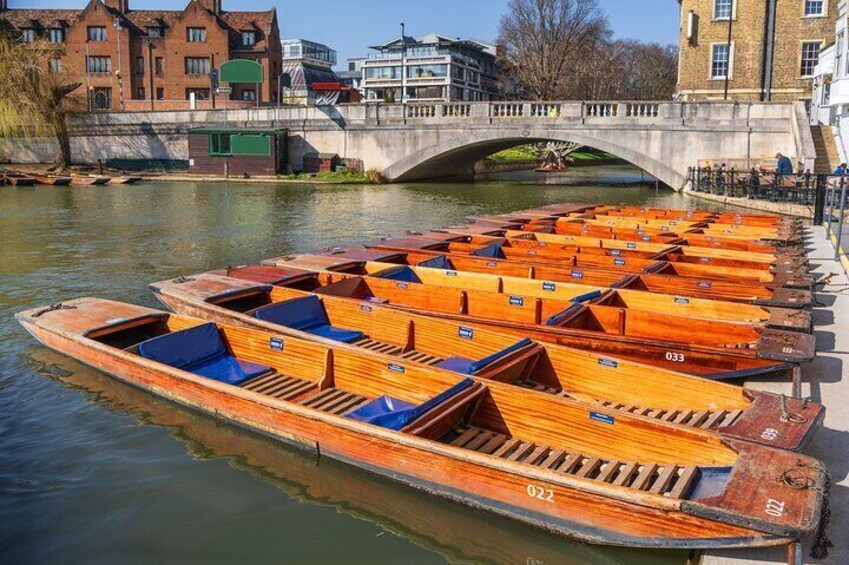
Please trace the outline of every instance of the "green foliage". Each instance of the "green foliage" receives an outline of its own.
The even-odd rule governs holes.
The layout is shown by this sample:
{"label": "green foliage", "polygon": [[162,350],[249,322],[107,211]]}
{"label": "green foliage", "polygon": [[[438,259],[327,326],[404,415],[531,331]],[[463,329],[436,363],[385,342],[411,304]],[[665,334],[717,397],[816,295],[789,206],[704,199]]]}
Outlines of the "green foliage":
{"label": "green foliage", "polygon": [[527,144],[500,151],[488,157],[493,160],[502,161],[533,160],[538,159],[538,152],[535,146],[531,144]]}
{"label": "green foliage", "polygon": [[302,172],[300,173],[294,173],[281,177],[290,180],[311,180],[329,183],[344,184],[371,183],[380,182],[375,180],[370,180],[369,175],[366,173],[343,170],[342,171],[311,173]]}

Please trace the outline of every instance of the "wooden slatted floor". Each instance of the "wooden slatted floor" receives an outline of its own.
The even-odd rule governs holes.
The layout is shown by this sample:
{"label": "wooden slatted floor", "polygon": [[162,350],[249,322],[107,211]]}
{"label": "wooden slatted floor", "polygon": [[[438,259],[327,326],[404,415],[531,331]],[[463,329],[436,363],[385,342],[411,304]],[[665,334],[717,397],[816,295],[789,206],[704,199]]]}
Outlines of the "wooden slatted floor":
{"label": "wooden slatted floor", "polygon": [[335,388],[327,388],[301,401],[300,404],[306,407],[336,415],[342,415],[354,410],[369,400],[367,397]]}
{"label": "wooden slatted floor", "polygon": [[[743,412],[742,410],[727,411],[723,410],[707,411],[654,409],[649,407],[643,407],[603,400],[598,400],[599,404],[604,407],[674,423],[686,426],[702,428],[720,428],[729,426],[735,422]],[[571,397],[568,391],[560,390],[530,381],[523,381],[515,383],[521,386],[548,393],[567,397]]]}
{"label": "wooden slatted floor", "polygon": [[678,499],[687,497],[699,474],[697,466],[667,465],[611,460],[580,453],[567,451],[525,441],[475,427],[469,427],[452,432],[443,441],[457,447],[491,455],[511,461],[541,467],[553,471]]}
{"label": "wooden slatted floor", "polygon": [[285,401],[291,401],[315,389],[317,385],[313,382],[273,372],[273,373],[258,377],[240,385],[243,388],[261,394]]}
{"label": "wooden slatted floor", "polygon": [[402,347],[392,344],[371,339],[372,338],[364,337],[351,343],[366,350],[399,357],[409,361],[429,365],[434,365],[444,360],[443,358],[432,354],[412,350],[404,352]]}

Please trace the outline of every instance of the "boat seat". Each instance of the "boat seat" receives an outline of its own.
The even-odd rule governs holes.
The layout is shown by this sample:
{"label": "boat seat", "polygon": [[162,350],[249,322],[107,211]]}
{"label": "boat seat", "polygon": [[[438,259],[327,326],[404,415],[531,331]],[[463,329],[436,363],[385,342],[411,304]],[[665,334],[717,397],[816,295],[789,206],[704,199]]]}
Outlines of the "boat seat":
{"label": "boat seat", "polygon": [[475,381],[469,378],[463,380],[421,404],[416,405],[384,395],[371,401],[352,412],[348,413],[347,417],[360,421],[380,426],[389,429],[399,431],[411,422],[437,406],[474,385]]}
{"label": "boat seat", "polygon": [[417,263],[417,266],[430,268],[441,269],[453,270],[454,267],[449,258],[444,255],[439,255],[439,256]]}
{"label": "boat seat", "polygon": [[499,361],[504,360],[509,356],[535,343],[530,338],[524,338],[518,342],[488,356],[476,361],[467,358],[456,356],[450,357],[436,364],[435,366],[444,369],[470,375],[478,373],[487,367]]}
{"label": "boat seat", "polygon": [[261,307],[253,311],[254,318],[291,328],[336,341],[349,343],[364,337],[364,332],[335,327],[330,324],[321,300],[315,294],[303,297],[287,300]]}
{"label": "boat seat", "polygon": [[229,384],[237,385],[271,372],[271,367],[238,359],[229,352],[216,325],[212,322],[198,326],[152,338],[139,344],[138,351],[141,357],[166,364],[173,367]]}
{"label": "boat seat", "polygon": [[384,279],[402,282],[418,283],[422,283],[420,278],[413,269],[408,266],[397,266],[399,267],[394,267],[375,273],[373,276]]}

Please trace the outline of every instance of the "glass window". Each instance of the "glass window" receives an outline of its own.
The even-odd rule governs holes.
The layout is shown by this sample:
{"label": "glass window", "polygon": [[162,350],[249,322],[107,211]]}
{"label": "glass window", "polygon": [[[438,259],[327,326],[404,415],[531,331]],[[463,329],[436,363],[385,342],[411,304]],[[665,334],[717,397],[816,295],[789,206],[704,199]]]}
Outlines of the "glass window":
{"label": "glass window", "polygon": [[223,133],[210,134],[210,155],[231,155],[231,134]]}
{"label": "glass window", "polygon": [[107,56],[90,56],[88,59],[88,73],[107,73],[111,72],[111,57]]}
{"label": "glass window", "polygon": [[371,79],[388,80],[401,78],[401,66],[385,66],[383,67],[366,67],[366,78]]}
{"label": "glass window", "polygon": [[825,6],[823,0],[804,0],[804,16],[820,16],[824,15],[824,10]]}
{"label": "glass window", "polygon": [[714,0],[714,19],[717,20],[729,19],[731,17],[733,8],[733,0]]}
{"label": "glass window", "polygon": [[242,41],[242,46],[254,46],[256,43],[256,33],[253,31],[241,31]]}
{"label": "glass window", "polygon": [[57,58],[52,58],[49,62],[49,68],[50,72],[55,73],[61,72],[62,68],[62,63],[61,59]]}
{"label": "glass window", "polygon": [[155,60],[155,72],[158,74],[163,74],[164,72],[164,62],[162,57],[156,57]]}
{"label": "glass window", "polygon": [[96,87],[91,90],[91,100],[90,100],[92,109],[97,110],[106,110],[111,109],[111,87]]}
{"label": "glass window", "polygon": [[836,45],[835,50],[835,59],[834,72],[836,77],[839,77],[843,75],[843,70],[842,65],[844,46],[845,40],[845,36],[842,31],[837,37]]}
{"label": "glass window", "polygon": [[195,95],[196,101],[205,100],[209,99],[210,95],[210,88],[187,88],[186,91],[186,100],[190,99],[191,94]]}
{"label": "glass window", "polygon": [[21,29],[21,40],[25,43],[30,43],[36,41],[36,34],[34,29]]}
{"label": "glass window", "polygon": [[188,27],[187,30],[187,41],[193,43],[206,42],[206,29],[198,27]]}
{"label": "glass window", "polygon": [[187,74],[194,75],[209,74],[210,68],[210,59],[203,57],[187,57],[185,60],[185,73]]}
{"label": "glass window", "polygon": [[712,48],[711,75],[711,78],[716,79],[723,79],[728,76],[729,66],[729,44],[715,44]]}
{"label": "glass window", "polygon": [[159,100],[163,100],[164,98],[164,88],[162,87],[157,87],[156,90],[156,99]]}
{"label": "glass window", "polygon": [[140,74],[140,75],[144,74],[144,58],[142,57],[137,57],[136,60],[136,74]]}
{"label": "glass window", "polygon": [[144,100],[145,98],[145,88],[143,87],[138,87],[137,90],[137,99]]}
{"label": "glass window", "polygon": [[146,29],[148,37],[161,37],[162,35],[162,29],[159,27],[147,27]]}
{"label": "glass window", "polygon": [[96,42],[102,42],[107,40],[107,32],[106,27],[92,26],[88,26],[88,40]]}
{"label": "glass window", "polygon": [[409,66],[407,69],[407,76],[413,78],[445,77],[448,71],[448,65],[444,64],[437,64],[433,65],[421,65]]}
{"label": "glass window", "polygon": [[808,77],[813,76],[815,67],[818,63],[821,42],[803,42],[802,47],[801,66],[800,75],[803,77]]}
{"label": "glass window", "polygon": [[65,36],[63,28],[50,28],[48,31],[48,42],[58,44],[64,42],[64,38]]}
{"label": "glass window", "polygon": [[251,89],[246,89],[241,91],[241,97],[243,101],[256,101],[256,94],[255,90]]}

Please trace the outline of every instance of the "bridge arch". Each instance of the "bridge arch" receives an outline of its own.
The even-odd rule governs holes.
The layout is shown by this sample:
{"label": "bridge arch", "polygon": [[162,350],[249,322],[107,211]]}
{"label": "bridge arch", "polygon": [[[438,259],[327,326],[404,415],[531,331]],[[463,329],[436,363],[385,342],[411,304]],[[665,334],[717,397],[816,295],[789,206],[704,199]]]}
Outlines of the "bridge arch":
{"label": "bridge arch", "polygon": [[631,163],[673,188],[679,189],[686,180],[686,174],[663,156],[663,145],[643,135],[633,135],[623,136],[621,131],[545,129],[518,129],[497,128],[484,130],[460,131],[453,133],[444,132],[437,137],[437,142],[409,153],[383,170],[383,175],[389,179],[398,182],[464,175],[472,174],[474,163],[498,151],[526,143],[554,141],[573,142],[607,152]]}

